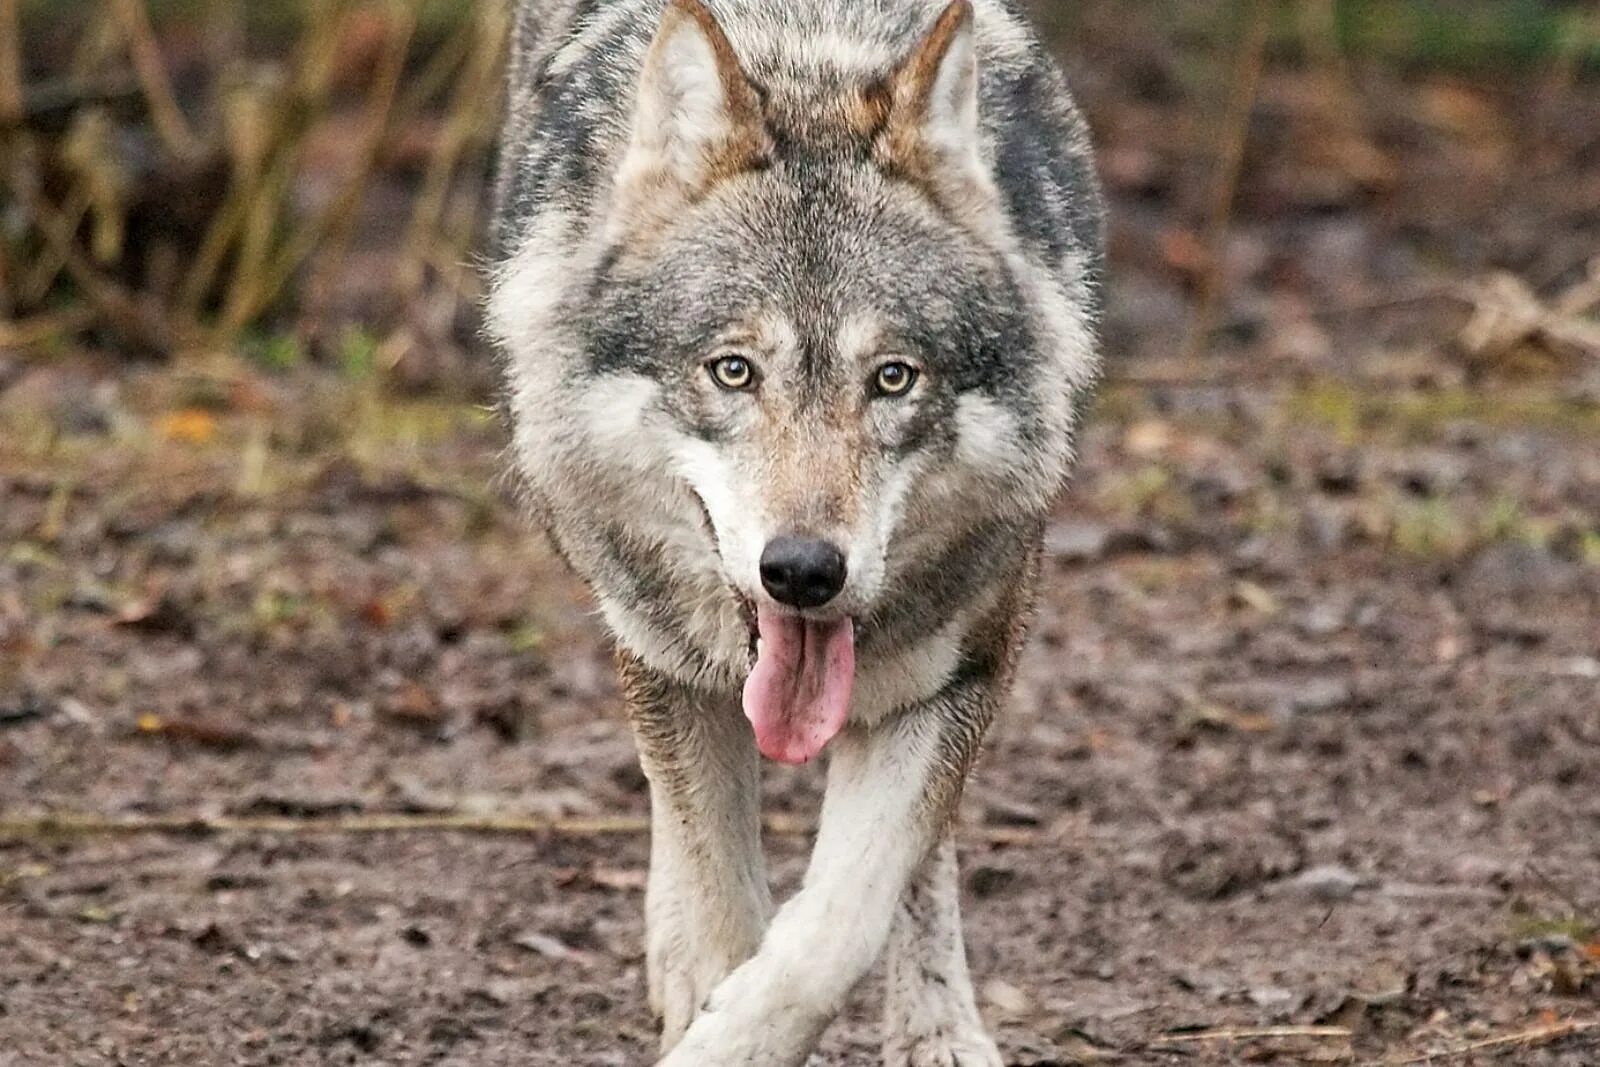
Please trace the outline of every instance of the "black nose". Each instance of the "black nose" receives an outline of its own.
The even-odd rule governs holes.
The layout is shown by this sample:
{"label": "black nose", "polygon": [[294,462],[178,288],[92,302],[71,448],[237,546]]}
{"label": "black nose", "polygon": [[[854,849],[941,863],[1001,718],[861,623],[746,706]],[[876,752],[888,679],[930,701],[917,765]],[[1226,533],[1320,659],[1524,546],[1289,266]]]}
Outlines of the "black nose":
{"label": "black nose", "polygon": [[763,585],[769,594],[779,602],[797,608],[805,609],[821,607],[839,595],[845,584],[847,571],[845,557],[837,547],[824,540],[785,536],[774,539],[766,546],[760,561],[760,573]]}

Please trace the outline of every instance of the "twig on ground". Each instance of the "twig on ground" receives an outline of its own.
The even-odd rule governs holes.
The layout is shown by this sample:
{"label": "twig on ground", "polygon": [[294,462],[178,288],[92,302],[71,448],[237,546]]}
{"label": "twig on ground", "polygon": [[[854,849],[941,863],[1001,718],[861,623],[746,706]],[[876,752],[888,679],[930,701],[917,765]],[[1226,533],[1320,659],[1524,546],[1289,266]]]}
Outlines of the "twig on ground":
{"label": "twig on ground", "polygon": [[[68,838],[256,833],[291,836],[344,835],[450,832],[493,836],[550,835],[574,838],[641,835],[649,833],[649,818],[628,815],[560,817],[508,814],[381,814],[322,817],[173,815],[124,816],[66,813],[0,819],[0,840],[21,841]],[[1041,840],[1045,835],[1039,831],[1012,827],[975,827],[961,831],[963,837],[987,844],[1022,845]],[[815,833],[814,822],[793,816],[769,815],[763,820],[766,832],[782,837],[804,837]]]}
{"label": "twig on ground", "polygon": [[1271,4],[1266,0],[1249,0],[1249,24],[1235,63],[1233,94],[1226,116],[1225,137],[1213,188],[1209,214],[1207,243],[1209,252],[1185,354],[1189,362],[1198,363],[1205,353],[1223,297],[1226,244],[1242,172],[1252,116],[1258,96],[1271,23]]}
{"label": "twig on ground", "polygon": [[1544,1046],[1589,1033],[1600,1033],[1600,1020],[1588,1020],[1549,1025],[1469,1043],[1447,1050],[1423,1054],[1407,1058],[1369,1061],[1361,1067],[1410,1067],[1464,1058],[1487,1052],[1529,1049]]}
{"label": "twig on ground", "polygon": [[1600,353],[1600,324],[1587,314],[1600,300],[1600,263],[1596,263],[1588,277],[1551,302],[1540,297],[1525,280],[1507,272],[1497,272],[1467,290],[1474,304],[1473,316],[1460,333],[1461,344],[1478,359],[1490,361],[1501,359],[1529,341],[1553,350],[1570,349],[1584,354]]}
{"label": "twig on ground", "polygon": [[25,818],[0,819],[0,839],[25,840],[44,838],[107,837],[178,834],[360,835],[442,831],[494,835],[550,834],[573,837],[631,835],[648,831],[648,820],[634,816],[559,818],[512,815],[458,815],[449,813],[424,815],[359,815],[328,817],[170,815],[113,817],[64,814]]}
{"label": "twig on ground", "polygon": [[1234,1042],[1300,1038],[1349,1040],[1353,1033],[1349,1028],[1333,1026],[1273,1026],[1254,1028],[1221,1028],[1164,1035],[1148,1042],[1150,1046],[1188,1044],[1210,1042]]}

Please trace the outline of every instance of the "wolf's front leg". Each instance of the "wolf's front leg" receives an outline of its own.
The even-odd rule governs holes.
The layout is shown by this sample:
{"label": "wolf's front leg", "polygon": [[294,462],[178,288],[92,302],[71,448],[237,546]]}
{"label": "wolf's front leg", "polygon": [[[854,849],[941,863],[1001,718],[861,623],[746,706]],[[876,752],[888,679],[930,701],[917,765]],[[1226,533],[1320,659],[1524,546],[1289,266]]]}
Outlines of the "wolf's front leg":
{"label": "wolf's front leg", "polygon": [[957,857],[953,839],[946,837],[910,884],[896,915],[887,952],[884,1067],[1002,1067],[999,1050],[986,1033],[976,1005],[962,932]]}
{"label": "wolf's front leg", "polygon": [[652,794],[652,850],[646,903],[648,980],[651,1006],[661,1021],[663,1050],[670,1050],[683,1035],[714,988],[756,951],[772,907],[760,841],[758,754],[748,725],[736,702],[699,695],[623,656],[622,671],[630,718]]}
{"label": "wolf's front leg", "polygon": [[835,740],[818,837],[803,888],[777,914],[758,953],[717,988],[706,1008],[661,1067],[795,1067],[802,1064],[855,985],[881,955],[904,892],[927,856],[943,837],[992,707],[989,695],[966,682],[956,682],[945,693],[870,732],[852,729]]}

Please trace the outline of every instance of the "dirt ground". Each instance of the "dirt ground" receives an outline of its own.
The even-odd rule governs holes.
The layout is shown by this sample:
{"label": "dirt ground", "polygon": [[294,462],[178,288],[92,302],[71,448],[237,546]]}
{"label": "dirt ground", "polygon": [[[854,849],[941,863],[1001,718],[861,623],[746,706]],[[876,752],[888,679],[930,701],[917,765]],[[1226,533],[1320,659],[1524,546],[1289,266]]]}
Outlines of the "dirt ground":
{"label": "dirt ground", "polygon": [[[986,1013],[1011,1064],[1600,1063],[1600,367],[1544,323],[1477,342],[1494,270],[1522,280],[1546,303],[1580,288],[1600,239],[1600,86],[1474,76],[1358,72],[1340,92],[1296,63],[1267,71],[1220,276],[1226,291],[1203,365],[1181,359],[1196,290],[1206,275],[1204,183],[1216,138],[1184,107],[1183,70],[1089,24],[1068,52],[1099,137],[1115,207],[1110,378],[1084,442],[1082,470],[1051,526],[1040,615],[1016,692],[967,796],[963,856],[970,947]],[[0,1065],[624,1065],[650,1063],[654,1042],[641,973],[646,801],[593,606],[521,520],[502,472],[503,431],[469,387],[412,395],[324,370],[273,375],[239,363],[131,366],[106,353],[29,360],[0,351]],[[787,892],[801,873],[820,774],[774,768],[766,780],[774,879]],[[826,1040],[824,1063],[875,1063],[876,994],[869,981]],[[122,824],[93,833],[36,820],[75,814]],[[130,832],[130,823],[190,819],[187,829]],[[472,828],[378,827],[386,816]]]}

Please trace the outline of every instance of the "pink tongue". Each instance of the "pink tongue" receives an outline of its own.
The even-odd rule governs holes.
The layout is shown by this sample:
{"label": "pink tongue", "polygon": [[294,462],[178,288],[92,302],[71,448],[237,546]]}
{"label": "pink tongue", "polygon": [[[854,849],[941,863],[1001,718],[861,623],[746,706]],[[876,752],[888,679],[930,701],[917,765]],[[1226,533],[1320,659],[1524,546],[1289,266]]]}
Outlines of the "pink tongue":
{"label": "pink tongue", "polygon": [[744,711],[753,725],[758,746],[764,757],[783,763],[802,764],[813,760],[843,728],[849,712],[854,679],[854,628],[850,618],[828,623],[815,622],[761,608],[758,612],[759,656],[743,692]]}

